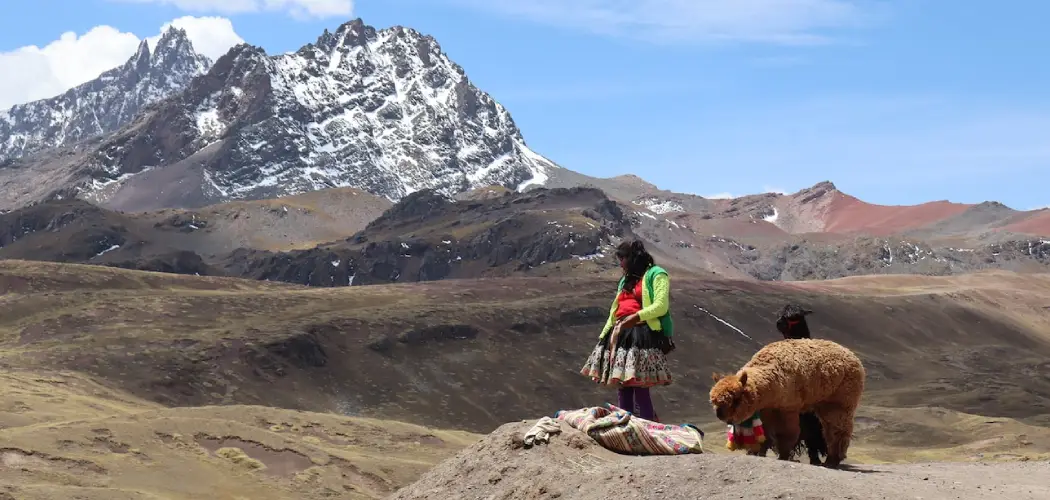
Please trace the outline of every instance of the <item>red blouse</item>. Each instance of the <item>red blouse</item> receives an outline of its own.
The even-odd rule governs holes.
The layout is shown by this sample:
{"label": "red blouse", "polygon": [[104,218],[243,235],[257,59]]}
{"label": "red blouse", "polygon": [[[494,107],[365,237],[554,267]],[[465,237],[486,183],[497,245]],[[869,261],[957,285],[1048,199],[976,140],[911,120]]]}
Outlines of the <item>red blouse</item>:
{"label": "red blouse", "polygon": [[642,309],[642,283],[640,279],[632,292],[626,289],[622,290],[618,298],[618,306],[615,315],[617,319],[623,318],[638,312]]}

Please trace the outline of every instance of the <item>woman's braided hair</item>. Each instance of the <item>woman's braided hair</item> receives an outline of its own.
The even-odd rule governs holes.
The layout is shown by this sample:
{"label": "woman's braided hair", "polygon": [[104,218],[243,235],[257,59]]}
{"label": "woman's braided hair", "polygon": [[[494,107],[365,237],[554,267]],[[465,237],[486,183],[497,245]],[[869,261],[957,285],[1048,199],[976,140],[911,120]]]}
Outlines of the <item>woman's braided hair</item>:
{"label": "woman's braided hair", "polygon": [[624,273],[625,280],[624,285],[624,290],[633,290],[648,269],[654,265],[654,260],[651,254],[645,249],[644,244],[641,240],[634,240],[632,241],[625,241],[620,244],[616,251],[617,258],[624,259],[626,263]]}

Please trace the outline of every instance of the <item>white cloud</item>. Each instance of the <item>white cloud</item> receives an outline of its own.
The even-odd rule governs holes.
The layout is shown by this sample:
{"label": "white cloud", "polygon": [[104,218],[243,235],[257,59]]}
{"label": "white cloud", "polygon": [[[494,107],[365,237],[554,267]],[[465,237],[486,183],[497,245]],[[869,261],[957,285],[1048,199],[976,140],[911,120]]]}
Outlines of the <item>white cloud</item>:
{"label": "white cloud", "polygon": [[751,192],[743,194],[733,194],[729,192],[724,192],[712,194],[700,195],[702,197],[708,199],[733,199],[755,194],[775,193],[776,194],[784,195],[789,194],[785,190],[777,187],[763,186],[761,191]]}
{"label": "white cloud", "polygon": [[119,2],[132,3],[149,3],[173,6],[186,12],[232,14],[251,13],[268,11],[275,12],[285,12],[299,18],[321,18],[335,16],[349,16],[353,12],[354,0],[110,0]]}
{"label": "white cloud", "polygon": [[[221,17],[202,17],[184,16],[167,23],[161,27],[160,33],[165,32],[170,25],[185,30],[196,51],[214,60],[225,54],[232,47],[245,41],[235,32],[231,20]],[[148,38],[151,49],[155,46],[155,42],[160,38],[160,34]]]}
{"label": "white cloud", "polygon": [[[12,105],[54,96],[97,77],[101,73],[124,63],[133,55],[141,40],[137,35],[101,24],[78,36],[75,32],[65,32],[56,40],[43,47],[27,46],[7,52],[0,52],[0,88],[0,109],[6,109]],[[164,25],[165,29],[169,24],[184,29],[198,51],[214,59],[225,52],[233,45],[243,41],[234,31],[229,19],[211,17],[182,17]],[[146,40],[159,38],[159,34]]]}
{"label": "white cloud", "polygon": [[602,35],[627,36],[634,39],[668,42],[693,41],[736,41],[793,44],[820,43],[826,41],[824,30],[853,26],[860,22],[870,2],[863,0],[443,0],[452,4],[484,10],[518,19],[583,30]]}
{"label": "white cloud", "polygon": [[709,199],[732,199],[740,197],[727,192],[718,193],[707,195],[701,195],[701,197]]}

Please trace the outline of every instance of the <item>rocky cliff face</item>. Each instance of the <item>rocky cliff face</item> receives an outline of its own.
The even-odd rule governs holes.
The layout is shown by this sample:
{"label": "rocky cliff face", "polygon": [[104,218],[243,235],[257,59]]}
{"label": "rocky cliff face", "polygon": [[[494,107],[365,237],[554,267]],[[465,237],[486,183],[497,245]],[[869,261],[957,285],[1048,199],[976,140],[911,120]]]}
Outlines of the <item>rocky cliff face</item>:
{"label": "rocky cliff face", "polygon": [[501,197],[467,202],[452,202],[432,191],[423,191],[407,196],[364,230],[348,240],[307,250],[280,253],[240,250],[227,257],[225,264],[230,275],[319,286],[340,286],[496,276],[524,273],[547,264],[568,261],[587,261],[611,255],[611,246],[630,233],[630,222],[618,206],[597,189],[578,188],[535,191],[523,194],[509,193]]}
{"label": "rocky cliff face", "polygon": [[54,186],[53,192],[83,197],[115,208],[130,210],[199,205],[237,199],[260,199],[333,187],[356,187],[393,200],[426,189],[448,196],[481,186],[500,185],[513,189],[542,184],[554,164],[529,149],[507,110],[472,84],[461,67],[450,61],[433,38],[403,27],[377,30],[358,20],[347,23],[293,53],[269,56],[258,48],[242,44],[215,62],[210,71],[189,83],[184,91],[158,104],[96,147],[74,166],[81,180]]}
{"label": "rocky cliff face", "polygon": [[136,115],[150,105],[184,89],[191,79],[206,72],[211,65],[211,60],[196,52],[185,31],[173,27],[163,34],[152,51],[145,40],[140,44],[136,53],[123,65],[105,72],[97,78],[76,87],[56,97],[19,105],[0,112],[0,162],[29,155],[55,147],[72,144],[94,136],[110,133],[131,122]]}

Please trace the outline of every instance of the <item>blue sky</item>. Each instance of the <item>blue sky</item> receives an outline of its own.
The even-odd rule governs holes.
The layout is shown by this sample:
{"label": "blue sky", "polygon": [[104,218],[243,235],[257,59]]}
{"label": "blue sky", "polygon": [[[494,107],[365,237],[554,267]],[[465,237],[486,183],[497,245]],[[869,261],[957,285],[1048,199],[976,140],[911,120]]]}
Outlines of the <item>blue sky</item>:
{"label": "blue sky", "polygon": [[45,47],[68,31],[81,35],[102,24],[139,37],[155,36],[162,25],[184,15],[228,17],[238,36],[273,53],[293,50],[355,16],[379,28],[399,24],[433,35],[477,85],[508,107],[532,148],[568,168],[600,177],[633,172],[662,187],[701,195],[754,193],[769,190],[793,191],[829,179],[844,191],[877,204],[909,204],[942,199],[963,202],[997,200],[1022,210],[1050,204],[1050,70],[1041,51],[1050,44],[1050,3],[1031,0],[978,1],[722,0],[356,0],[173,0],[8,0],[0,26],[0,54],[31,45]]}

